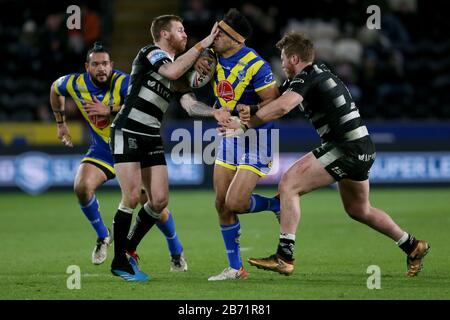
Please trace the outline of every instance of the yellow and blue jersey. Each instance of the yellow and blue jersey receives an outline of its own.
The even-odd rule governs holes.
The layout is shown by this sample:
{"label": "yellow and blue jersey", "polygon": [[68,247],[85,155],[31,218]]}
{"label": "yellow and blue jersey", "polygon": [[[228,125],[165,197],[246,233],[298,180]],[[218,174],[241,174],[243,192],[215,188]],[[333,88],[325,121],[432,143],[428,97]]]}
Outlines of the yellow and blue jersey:
{"label": "yellow and blue jersey", "polygon": [[54,82],[54,89],[58,95],[72,98],[75,102],[84,119],[87,123],[90,130],[91,138],[91,145],[85,157],[81,162],[90,162],[108,169],[114,175],[114,165],[110,149],[108,143],[110,132],[110,128],[112,120],[111,116],[88,116],[84,107],[87,102],[93,102],[94,96],[107,107],[114,106],[114,107],[122,105],[126,97],[129,80],[129,75],[118,70],[113,70],[109,87],[104,88],[100,88],[94,85],[87,72],[80,74],[76,73],[63,76]]}
{"label": "yellow and blue jersey", "polygon": [[[242,104],[253,105],[262,102],[257,92],[271,86],[276,85],[276,81],[271,68],[269,64],[263,59],[251,48],[244,46],[235,54],[227,58],[219,57],[214,78],[213,88],[216,98],[216,104],[221,107],[226,107],[233,113],[231,114],[238,116],[237,110],[235,109],[238,104]],[[271,124],[264,124],[263,128],[269,128]]]}
{"label": "yellow and blue jersey", "polygon": [[[252,49],[244,46],[235,54],[227,58],[219,57],[214,78],[213,87],[216,98],[216,105],[227,108],[231,111],[232,115],[239,116],[236,107],[239,104],[255,105],[262,101],[257,93],[266,88],[277,84],[269,64],[263,59]],[[258,127],[255,131],[254,142],[249,137],[237,138],[223,138],[217,150],[216,164],[232,170],[242,169],[249,170],[261,176],[268,174],[272,161],[272,144],[271,146],[273,122],[269,122]]]}

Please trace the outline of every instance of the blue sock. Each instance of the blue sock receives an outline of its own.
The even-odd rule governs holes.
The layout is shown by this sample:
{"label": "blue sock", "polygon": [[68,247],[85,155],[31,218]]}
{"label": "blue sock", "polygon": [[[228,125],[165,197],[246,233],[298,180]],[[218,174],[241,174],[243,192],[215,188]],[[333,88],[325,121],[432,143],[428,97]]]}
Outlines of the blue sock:
{"label": "blue sock", "polygon": [[267,211],[267,210],[275,212],[279,212],[280,210],[280,201],[278,198],[274,197],[270,198],[266,197],[253,193],[250,198],[250,206],[248,210],[248,212],[256,212]]}
{"label": "blue sock", "polygon": [[171,255],[178,255],[182,253],[183,251],[183,247],[179,240],[175,229],[175,225],[174,220],[171,213],[169,211],[169,217],[166,222],[162,223],[157,222],[157,226],[165,236],[167,241],[168,247]]}
{"label": "blue sock", "polygon": [[94,195],[90,201],[86,204],[80,204],[81,209],[95,230],[99,238],[104,238],[108,236],[108,232],[107,228],[104,224],[99,211],[99,204],[97,199],[95,195]]}
{"label": "blue sock", "polygon": [[242,266],[242,262],[240,254],[240,246],[239,242],[240,232],[240,223],[238,220],[236,223],[229,225],[221,225],[221,230],[225,245],[228,257],[229,264],[232,268],[236,269],[240,269]]}

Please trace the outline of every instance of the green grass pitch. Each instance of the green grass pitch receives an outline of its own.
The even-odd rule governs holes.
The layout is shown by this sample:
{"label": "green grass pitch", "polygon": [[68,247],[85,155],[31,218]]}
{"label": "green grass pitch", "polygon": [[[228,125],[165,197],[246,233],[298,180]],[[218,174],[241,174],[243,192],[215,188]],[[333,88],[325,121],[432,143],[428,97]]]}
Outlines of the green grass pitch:
{"label": "green grass pitch", "polygon": [[[418,277],[410,279],[404,276],[406,269],[405,256],[390,239],[348,218],[344,212],[336,190],[326,189],[312,193],[302,198],[302,219],[297,235],[295,273],[289,277],[257,269],[248,265],[246,259],[251,256],[265,256],[275,252],[279,230],[274,214],[266,212],[241,216],[242,233],[241,240],[242,255],[250,275],[246,281],[208,282],[206,278],[221,271],[228,265],[214,207],[214,195],[211,191],[173,190],[170,196],[170,208],[174,215],[178,234],[183,243],[190,270],[184,273],[170,273],[168,249],[164,238],[155,226],[139,247],[142,269],[153,277],[148,283],[128,283],[110,274],[109,267],[113,251],[110,247],[107,262],[99,266],[91,265],[90,258],[96,236],[78,207],[73,192],[56,192],[33,197],[18,193],[1,193],[0,198],[0,288],[0,299],[162,299],[166,300],[217,299],[267,299],[271,300],[310,299],[450,299],[450,232],[449,189],[436,189],[373,189],[371,197],[373,205],[384,209],[406,230],[430,242],[431,250],[425,261],[425,268]],[[100,189],[97,193],[105,223],[110,226],[120,199],[120,192]],[[81,271],[81,289],[68,290],[66,283],[69,276],[66,272],[69,265],[78,265]],[[381,289],[368,290],[367,285],[367,268],[372,265],[380,266],[381,273]],[[273,190],[265,190],[260,193],[270,195]]]}

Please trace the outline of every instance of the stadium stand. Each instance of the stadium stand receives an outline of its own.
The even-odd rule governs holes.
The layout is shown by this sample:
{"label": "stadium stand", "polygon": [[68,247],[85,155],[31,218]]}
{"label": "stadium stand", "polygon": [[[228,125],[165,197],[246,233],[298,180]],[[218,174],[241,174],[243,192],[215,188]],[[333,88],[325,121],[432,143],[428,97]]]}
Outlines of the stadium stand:
{"label": "stadium stand", "polygon": [[[132,1],[122,0],[74,1],[83,8],[82,31],[69,31],[66,27],[66,9],[73,1],[41,1],[37,2],[4,0],[0,2],[0,59],[5,62],[0,73],[0,122],[10,121],[53,121],[48,100],[48,89],[51,82],[59,76],[77,70],[82,71],[84,55],[90,44],[97,40],[101,40],[112,47],[113,55],[117,54],[118,66],[128,72],[137,47],[148,38],[148,23],[158,8],[158,13],[172,12],[178,7],[178,13],[184,18],[191,45],[204,34],[204,26],[209,25],[231,6],[241,9],[251,20],[255,30],[248,44],[255,49],[272,64],[278,78],[282,80],[283,76],[279,61],[279,54],[274,45],[284,32],[292,29],[304,31],[315,40],[318,59],[330,64],[333,70],[346,81],[365,119],[419,120],[450,119],[450,42],[445,32],[450,28],[442,10],[435,10],[437,4],[422,0],[353,1],[349,0],[337,2],[322,0],[301,2],[302,10],[293,10],[288,0],[280,0],[274,5],[264,7],[258,6],[257,1],[228,1],[225,5],[209,0],[172,1]],[[370,30],[365,26],[368,15],[365,10],[369,4],[378,4],[381,9],[381,30]],[[172,108],[170,116],[177,118],[188,118],[182,109]],[[199,92],[207,102],[212,96],[204,90]],[[77,113],[68,116],[77,117]]]}

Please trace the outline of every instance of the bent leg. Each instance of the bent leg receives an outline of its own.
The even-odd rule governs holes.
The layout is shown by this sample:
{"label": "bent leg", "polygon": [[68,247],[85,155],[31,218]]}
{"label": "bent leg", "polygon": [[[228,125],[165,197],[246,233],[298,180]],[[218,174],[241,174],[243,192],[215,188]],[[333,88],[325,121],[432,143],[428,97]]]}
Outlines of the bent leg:
{"label": "bent leg", "polygon": [[299,223],[301,214],[300,203],[299,201],[301,196],[318,188],[329,185],[335,181],[333,177],[325,170],[320,162],[316,159],[314,155],[310,152],[295,162],[283,175],[279,184],[279,191],[281,203],[281,215],[280,219],[281,229],[280,227],[281,233],[295,234]]}
{"label": "bent leg", "polygon": [[247,213],[251,205],[251,197],[252,193],[256,186],[260,178],[258,174],[248,170],[238,169],[231,182],[226,193],[225,204],[228,210],[237,213]]}
{"label": "bent leg", "polygon": [[280,198],[281,202],[280,231],[280,240],[276,253],[286,261],[293,261],[296,234],[301,215],[300,200],[300,196],[318,188],[331,184],[334,180],[332,176],[325,170],[320,162],[316,159],[314,155],[310,152],[294,163],[283,175],[279,185]]}
{"label": "bent leg", "polygon": [[395,241],[398,241],[405,233],[393,220],[387,213],[377,208],[372,207],[369,200],[369,180],[361,181],[356,181],[345,179],[338,183],[339,190],[344,208],[348,215],[352,218],[360,222],[365,224],[379,232],[389,237]]}

